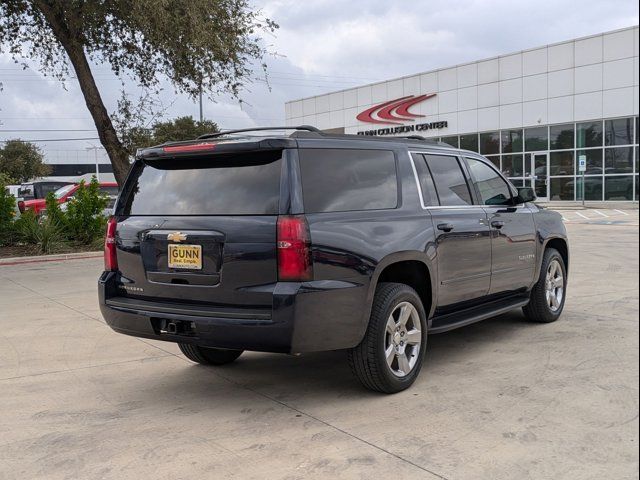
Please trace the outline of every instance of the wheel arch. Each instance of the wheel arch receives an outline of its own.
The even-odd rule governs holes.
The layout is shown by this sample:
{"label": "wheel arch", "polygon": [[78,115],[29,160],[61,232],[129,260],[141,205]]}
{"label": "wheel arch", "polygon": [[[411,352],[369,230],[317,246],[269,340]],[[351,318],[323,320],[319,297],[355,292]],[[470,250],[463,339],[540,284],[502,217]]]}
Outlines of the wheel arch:
{"label": "wheel arch", "polygon": [[544,256],[544,252],[549,248],[553,248],[559,252],[565,264],[565,268],[568,280],[569,272],[569,265],[570,259],[568,243],[566,237],[555,236],[553,237],[547,238],[543,244],[541,251],[540,260],[537,265],[537,269],[535,279],[539,278],[541,268],[542,260]]}
{"label": "wheel arch", "polygon": [[436,270],[433,264],[424,252],[412,251],[406,251],[389,255],[379,262],[371,278],[366,301],[366,307],[363,318],[362,337],[366,331],[377,286],[382,282],[393,282],[406,284],[414,288],[422,300],[428,323],[434,312],[436,304],[436,287],[437,283]]}

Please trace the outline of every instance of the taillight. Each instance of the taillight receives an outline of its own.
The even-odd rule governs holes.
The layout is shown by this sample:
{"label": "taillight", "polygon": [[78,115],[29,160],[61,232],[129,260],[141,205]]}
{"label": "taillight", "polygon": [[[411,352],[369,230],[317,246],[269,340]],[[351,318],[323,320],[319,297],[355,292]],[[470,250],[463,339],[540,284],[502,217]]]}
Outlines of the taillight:
{"label": "taillight", "polygon": [[205,142],[203,143],[171,146],[163,147],[163,153],[180,153],[195,152],[206,151],[215,149],[216,145],[217,144]]}
{"label": "taillight", "polygon": [[311,253],[311,245],[308,225],[305,217],[302,215],[298,216],[279,216],[277,223],[278,278],[281,281],[304,281],[311,280],[313,276]]}
{"label": "taillight", "polygon": [[106,271],[117,271],[118,267],[117,261],[115,236],[116,232],[117,222],[114,217],[110,217],[107,223],[104,247],[104,266]]}
{"label": "taillight", "polygon": [[25,202],[21,200],[22,201],[18,201],[17,205],[21,213],[24,213],[25,209]]}

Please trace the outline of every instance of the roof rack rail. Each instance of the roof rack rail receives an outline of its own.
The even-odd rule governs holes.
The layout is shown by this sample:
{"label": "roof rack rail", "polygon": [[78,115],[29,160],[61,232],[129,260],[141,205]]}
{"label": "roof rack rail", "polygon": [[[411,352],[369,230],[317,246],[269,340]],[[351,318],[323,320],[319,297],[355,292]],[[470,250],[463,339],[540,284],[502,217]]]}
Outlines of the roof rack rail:
{"label": "roof rack rail", "polygon": [[431,140],[419,135],[410,135],[406,136],[400,136],[395,138],[402,138],[416,140],[424,141]]}
{"label": "roof rack rail", "polygon": [[213,133],[207,134],[202,135],[196,138],[199,140],[219,137],[225,135],[239,133],[257,131],[284,130],[302,130],[317,133],[321,133],[321,130],[315,127],[308,125],[301,125],[297,126],[269,127],[259,127],[240,129],[233,130],[222,132]]}

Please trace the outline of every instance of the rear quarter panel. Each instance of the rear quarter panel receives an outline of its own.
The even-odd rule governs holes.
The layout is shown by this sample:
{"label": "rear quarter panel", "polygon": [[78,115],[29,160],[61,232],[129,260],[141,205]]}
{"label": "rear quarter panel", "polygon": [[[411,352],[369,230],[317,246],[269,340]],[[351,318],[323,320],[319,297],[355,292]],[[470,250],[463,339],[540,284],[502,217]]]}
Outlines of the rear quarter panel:
{"label": "rear quarter panel", "polygon": [[[421,208],[418,193],[407,150],[387,148],[381,150],[393,150],[396,158],[396,171],[398,179],[398,205],[397,209],[344,212],[306,213],[310,230],[315,281],[341,281],[353,284],[350,295],[340,297],[339,318],[327,319],[327,328],[331,326],[338,329],[353,347],[361,341],[367,326],[378,277],[385,267],[396,262],[406,260],[417,260],[426,264],[431,274],[434,285],[436,273],[434,266],[435,250],[433,225],[428,211]],[[329,294],[326,301],[331,301]]]}

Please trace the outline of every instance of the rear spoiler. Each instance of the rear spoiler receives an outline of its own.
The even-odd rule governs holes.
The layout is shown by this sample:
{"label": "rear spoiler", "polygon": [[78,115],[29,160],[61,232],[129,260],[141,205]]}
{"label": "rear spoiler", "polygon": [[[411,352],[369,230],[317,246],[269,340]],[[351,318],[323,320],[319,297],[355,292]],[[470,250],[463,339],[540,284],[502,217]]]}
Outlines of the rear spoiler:
{"label": "rear spoiler", "polygon": [[255,151],[278,150],[289,148],[295,148],[297,144],[296,140],[285,138],[273,138],[257,141],[243,141],[224,139],[216,141],[191,141],[178,144],[176,143],[143,149],[137,152],[136,157],[138,159],[146,161],[165,159],[191,158],[199,156],[209,156],[212,154],[228,154]]}
{"label": "rear spoiler", "polygon": [[314,127],[303,125],[290,127],[259,127],[220,132],[202,135],[195,140],[167,143],[153,147],[137,150],[136,158],[146,161],[156,159],[168,159],[184,157],[190,157],[202,155],[207,156],[213,153],[220,154],[283,149],[297,146],[297,142],[290,137],[274,137],[260,138],[252,137],[220,138],[229,135],[248,132],[282,130],[302,130],[317,133],[321,132]]}

